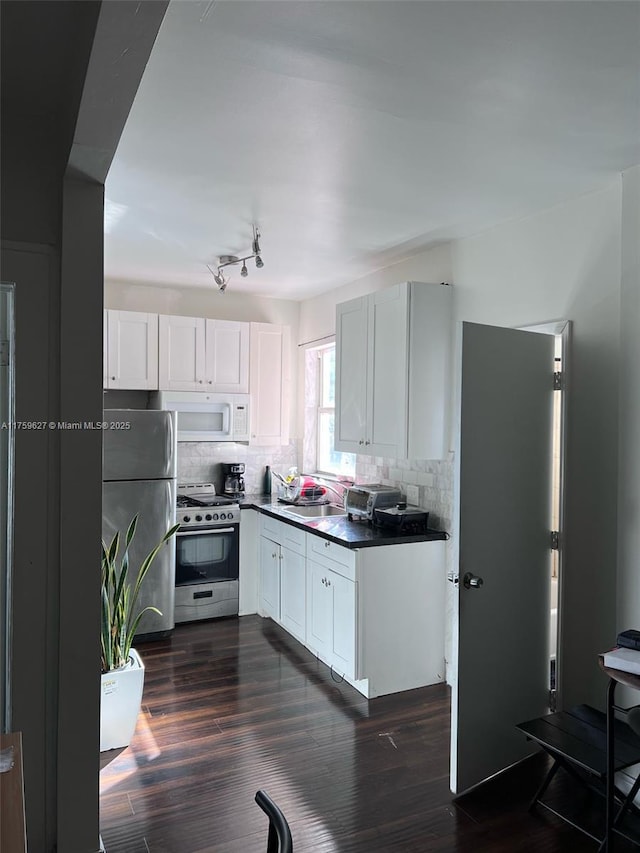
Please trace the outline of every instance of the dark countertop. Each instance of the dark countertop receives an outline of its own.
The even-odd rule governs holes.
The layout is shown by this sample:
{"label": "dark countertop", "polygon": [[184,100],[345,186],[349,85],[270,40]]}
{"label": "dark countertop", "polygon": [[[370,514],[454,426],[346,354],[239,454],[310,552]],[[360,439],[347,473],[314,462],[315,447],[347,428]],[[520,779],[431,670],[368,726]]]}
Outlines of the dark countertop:
{"label": "dark countertop", "polygon": [[241,508],[253,508],[264,514],[280,519],[298,528],[314,533],[323,538],[351,549],[375,546],[444,540],[448,538],[448,534],[442,531],[432,530],[422,534],[412,534],[398,533],[390,528],[374,527],[363,521],[349,521],[347,516],[335,516],[313,519],[305,519],[295,518],[286,512],[286,504],[278,503],[271,495],[249,494],[239,501]]}

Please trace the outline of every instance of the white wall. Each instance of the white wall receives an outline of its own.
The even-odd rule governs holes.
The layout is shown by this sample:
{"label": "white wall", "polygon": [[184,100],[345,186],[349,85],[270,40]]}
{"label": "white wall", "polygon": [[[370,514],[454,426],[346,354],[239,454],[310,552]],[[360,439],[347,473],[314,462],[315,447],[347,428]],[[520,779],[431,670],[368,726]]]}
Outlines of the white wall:
{"label": "white wall", "polygon": [[343,285],[329,292],[300,303],[300,343],[307,343],[335,333],[335,307],[338,303],[367,294],[404,281],[421,281],[433,283],[451,280],[450,244],[439,246],[357,280]]}
{"label": "white wall", "polygon": [[167,286],[107,279],[105,283],[104,308],[212,318],[245,321],[286,324],[292,328],[292,339],[296,344],[299,319],[299,303],[295,301],[263,297],[253,294],[244,295],[233,291],[233,281],[224,293],[220,293],[212,278],[210,288]]}
{"label": "white wall", "polygon": [[566,318],[573,322],[573,344],[570,356],[569,433],[565,551],[564,639],[558,662],[564,675],[564,704],[584,702],[602,706],[603,686],[596,655],[610,644],[614,633],[617,502],[617,435],[620,287],[621,184],[618,179],[604,189],[527,218],[507,223],[476,237],[441,246],[302,304],[300,318],[301,340],[305,341],[335,332],[335,303],[405,280],[448,281],[454,286],[454,319],[515,327]]}

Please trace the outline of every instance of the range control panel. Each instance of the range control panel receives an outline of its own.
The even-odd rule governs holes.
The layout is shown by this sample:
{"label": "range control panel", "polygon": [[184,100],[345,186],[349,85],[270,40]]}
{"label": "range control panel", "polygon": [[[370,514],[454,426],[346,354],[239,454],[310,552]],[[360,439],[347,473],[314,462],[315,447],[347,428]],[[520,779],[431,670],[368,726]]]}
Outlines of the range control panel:
{"label": "range control panel", "polygon": [[223,506],[221,507],[192,507],[179,509],[176,513],[176,523],[180,524],[182,528],[190,528],[218,526],[223,526],[226,524],[237,524],[240,520],[240,511],[238,506]]}

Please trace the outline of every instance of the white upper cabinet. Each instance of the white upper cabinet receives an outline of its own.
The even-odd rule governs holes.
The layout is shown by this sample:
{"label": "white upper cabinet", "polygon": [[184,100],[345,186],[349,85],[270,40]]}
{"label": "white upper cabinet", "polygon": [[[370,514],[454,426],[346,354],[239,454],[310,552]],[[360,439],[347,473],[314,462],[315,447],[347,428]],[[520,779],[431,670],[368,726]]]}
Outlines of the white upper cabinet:
{"label": "white upper cabinet", "polygon": [[203,391],[243,393],[248,392],[249,354],[249,323],[180,316],[159,315],[159,390]]}
{"label": "white upper cabinet", "polygon": [[336,414],[334,432],[335,449],[352,452],[362,452],[367,428],[367,393],[366,384],[368,347],[367,342],[368,316],[368,300],[366,296],[337,305],[336,314]]}
{"label": "white upper cabinet", "polygon": [[249,323],[223,320],[214,320],[206,319],[205,355],[207,384],[213,386],[212,390],[220,392],[245,393],[249,392],[249,355],[250,333]]}
{"label": "white upper cabinet", "polygon": [[338,305],[336,313],[336,409],[335,446],[337,450],[398,458],[416,458],[439,459],[445,455],[446,391],[450,379],[451,287],[415,282],[406,282]]}
{"label": "white upper cabinet", "polygon": [[152,390],[158,388],[158,314],[124,311],[110,309],[105,311],[104,336],[105,349],[104,368],[104,387],[110,389]]}
{"label": "white upper cabinet", "polygon": [[276,324],[251,323],[250,344],[251,435],[249,443],[257,445],[274,445],[287,444],[289,439],[290,378],[290,327]]}
{"label": "white upper cabinet", "polygon": [[407,390],[408,292],[406,286],[400,285],[337,305],[336,336],[336,413],[335,446],[337,450],[400,458],[406,454],[407,412]]}
{"label": "white upper cabinet", "polygon": [[205,318],[159,315],[159,390],[206,390],[204,384],[205,362]]}

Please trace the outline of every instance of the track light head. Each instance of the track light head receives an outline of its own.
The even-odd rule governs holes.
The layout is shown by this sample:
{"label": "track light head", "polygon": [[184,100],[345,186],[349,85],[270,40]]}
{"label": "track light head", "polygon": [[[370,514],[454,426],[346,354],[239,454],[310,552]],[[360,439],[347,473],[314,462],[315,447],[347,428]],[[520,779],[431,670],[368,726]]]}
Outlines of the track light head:
{"label": "track light head", "polygon": [[221,284],[219,284],[219,291],[222,293],[224,293],[226,289],[228,281],[225,281]]}
{"label": "track light head", "polygon": [[247,267],[246,266],[246,262],[243,261],[243,265],[241,269],[241,276],[243,277],[247,277],[248,273]]}
{"label": "track light head", "polygon": [[263,267],[264,266],[264,262],[262,260],[260,255],[256,253],[255,261],[256,267],[259,269]]}

